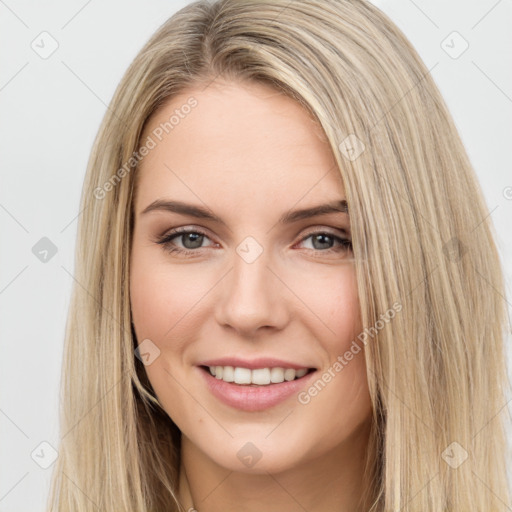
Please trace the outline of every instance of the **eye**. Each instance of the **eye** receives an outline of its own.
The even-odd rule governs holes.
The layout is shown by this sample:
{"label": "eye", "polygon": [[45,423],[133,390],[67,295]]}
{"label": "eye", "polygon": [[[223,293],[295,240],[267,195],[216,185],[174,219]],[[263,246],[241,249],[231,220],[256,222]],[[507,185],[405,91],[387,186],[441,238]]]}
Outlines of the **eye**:
{"label": "eye", "polygon": [[[196,252],[200,249],[204,248],[203,243],[205,239],[209,240],[205,232],[195,229],[194,230],[183,228],[178,228],[169,232],[158,238],[156,242],[164,246],[165,250],[171,253],[175,253],[190,254]],[[175,240],[181,240],[182,247],[176,245]]]}
{"label": "eye", "polygon": [[[314,251],[325,252],[347,252],[352,250],[352,242],[347,238],[341,237],[325,231],[315,231],[317,232],[310,233],[302,239],[300,243],[304,242],[307,240],[311,239],[311,247],[307,248]],[[333,247],[336,245],[337,243],[337,247]]]}
{"label": "eye", "polygon": [[[197,255],[204,247],[219,246],[215,243],[204,245],[205,240],[210,240],[206,233],[198,229],[177,228],[157,238],[156,242],[164,247],[167,252],[185,255]],[[299,245],[311,239],[310,247],[306,247],[307,250],[322,253],[346,253],[352,250],[352,243],[350,239],[339,236],[324,230],[310,233],[301,239]],[[174,240],[181,240],[181,245],[177,244]]]}

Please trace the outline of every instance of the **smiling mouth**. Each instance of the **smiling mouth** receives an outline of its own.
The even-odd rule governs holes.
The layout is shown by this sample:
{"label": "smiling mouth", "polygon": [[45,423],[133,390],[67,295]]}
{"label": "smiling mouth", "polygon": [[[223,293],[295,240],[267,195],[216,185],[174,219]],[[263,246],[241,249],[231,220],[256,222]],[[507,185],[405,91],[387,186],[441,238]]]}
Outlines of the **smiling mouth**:
{"label": "smiling mouth", "polygon": [[216,379],[221,380],[225,382],[242,386],[271,386],[275,384],[292,381],[300,379],[317,370],[314,368],[307,368],[297,369],[277,367],[252,369],[240,367],[226,366],[200,366],[200,368]]}

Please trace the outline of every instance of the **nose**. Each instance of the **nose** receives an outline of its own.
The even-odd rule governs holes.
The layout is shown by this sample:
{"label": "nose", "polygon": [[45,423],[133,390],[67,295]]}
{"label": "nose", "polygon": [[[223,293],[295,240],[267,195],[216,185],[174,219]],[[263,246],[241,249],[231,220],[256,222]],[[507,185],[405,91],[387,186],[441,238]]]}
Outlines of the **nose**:
{"label": "nose", "polygon": [[237,254],[234,254],[233,267],[223,280],[220,290],[216,307],[216,320],[222,327],[230,327],[242,337],[253,338],[258,336],[259,331],[272,329],[277,330],[283,329],[290,317],[287,303],[286,288],[278,278],[272,264],[264,251],[255,261],[249,263]]}

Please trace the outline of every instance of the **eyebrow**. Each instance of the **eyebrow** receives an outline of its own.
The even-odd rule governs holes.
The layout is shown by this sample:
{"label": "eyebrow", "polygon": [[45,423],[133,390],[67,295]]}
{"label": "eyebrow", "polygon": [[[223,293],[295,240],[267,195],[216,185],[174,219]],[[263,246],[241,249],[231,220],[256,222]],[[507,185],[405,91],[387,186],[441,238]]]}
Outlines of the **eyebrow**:
{"label": "eyebrow", "polygon": [[[140,214],[141,215],[154,211],[167,211],[190,216],[201,219],[205,219],[214,221],[220,224],[226,225],[225,221],[211,212],[209,209],[179,201],[158,199],[148,205]],[[334,213],[342,213],[349,214],[347,200],[338,200],[308,208],[288,211],[281,216],[278,222],[281,224],[288,224],[313,217],[323,215]]]}

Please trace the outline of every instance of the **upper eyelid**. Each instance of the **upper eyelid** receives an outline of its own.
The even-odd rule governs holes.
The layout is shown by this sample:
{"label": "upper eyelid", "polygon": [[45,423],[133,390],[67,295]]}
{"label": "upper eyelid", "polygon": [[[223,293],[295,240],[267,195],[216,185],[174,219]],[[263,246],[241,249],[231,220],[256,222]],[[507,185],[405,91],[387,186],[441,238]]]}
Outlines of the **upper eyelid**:
{"label": "upper eyelid", "polygon": [[[315,233],[319,232],[323,232],[341,237],[346,236],[347,238],[351,238],[350,231],[344,228],[330,227],[315,226],[311,228],[308,228],[303,236],[308,236]],[[332,234],[331,230],[337,232]]]}

